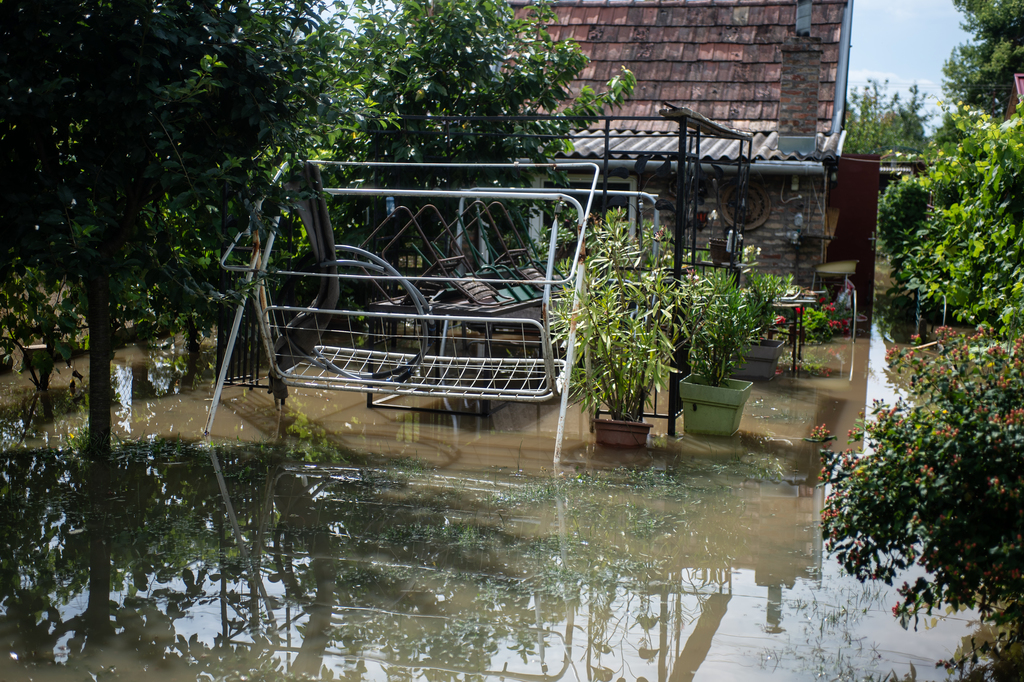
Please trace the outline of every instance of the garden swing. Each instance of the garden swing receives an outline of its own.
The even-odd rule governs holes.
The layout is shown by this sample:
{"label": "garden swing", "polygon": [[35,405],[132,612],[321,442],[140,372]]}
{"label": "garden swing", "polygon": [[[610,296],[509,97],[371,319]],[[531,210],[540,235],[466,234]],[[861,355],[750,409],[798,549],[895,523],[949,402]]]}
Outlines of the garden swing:
{"label": "garden swing", "polygon": [[[315,265],[305,270],[275,262],[275,231],[271,228],[262,246],[257,214],[224,253],[221,267],[243,275],[252,285],[248,301],[255,305],[262,342],[269,360],[268,381],[276,400],[282,405],[290,387],[426,397],[525,402],[545,402],[560,392],[565,365],[573,359],[557,357],[551,335],[551,296],[573,294],[588,213],[597,187],[598,165],[584,162],[541,164],[410,164],[309,161],[302,168],[302,180],[289,183],[289,190],[308,189],[310,198],[299,201],[293,212],[301,219]],[[456,169],[474,178],[501,169],[508,171],[585,171],[593,176],[584,203],[564,191],[526,188],[414,189],[372,188],[375,172],[402,169],[434,175]],[[328,201],[373,202],[387,206],[386,216],[357,244],[338,243],[328,212]],[[515,225],[512,215],[546,215],[551,235],[537,259]],[[557,272],[559,221],[574,225],[577,238],[566,275]],[[323,186],[322,174],[330,169],[359,179],[340,187]],[[223,370],[218,379],[206,429],[209,434],[224,383]],[[302,289],[316,292],[309,303],[287,300],[281,292]],[[225,357],[230,357],[237,331],[233,328]],[[251,250],[240,248],[245,239],[252,242]]]}

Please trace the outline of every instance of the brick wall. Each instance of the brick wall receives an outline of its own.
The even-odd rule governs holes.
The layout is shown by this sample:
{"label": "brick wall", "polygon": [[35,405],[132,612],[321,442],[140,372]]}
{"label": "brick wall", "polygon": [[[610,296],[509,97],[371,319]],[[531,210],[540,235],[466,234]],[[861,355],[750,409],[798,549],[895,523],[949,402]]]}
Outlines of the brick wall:
{"label": "brick wall", "polygon": [[[796,284],[810,286],[813,275],[812,267],[822,262],[822,240],[813,237],[822,235],[824,230],[824,178],[820,176],[799,176],[799,189],[792,190],[792,175],[773,175],[757,176],[755,163],[750,183],[762,187],[770,200],[770,211],[768,219],[762,226],[745,231],[744,246],[756,246],[762,249],[757,268],[778,274],[793,274]],[[647,192],[674,200],[675,178],[665,182],[652,177],[646,177],[641,183]],[[720,217],[716,222],[697,234],[698,248],[707,248],[708,239],[725,237],[729,227]],[[802,237],[797,245],[792,242],[792,233],[796,228],[794,220],[798,213],[803,216]],[[673,229],[675,216],[667,211],[661,213],[661,223],[668,230]],[[718,208],[716,197],[708,195],[701,208],[709,212]]]}
{"label": "brick wall", "polygon": [[822,54],[821,39],[816,37],[791,37],[781,46],[782,56],[780,97],[779,102],[779,135],[813,136],[816,132],[818,117],[819,83]]}
{"label": "brick wall", "polygon": [[[822,235],[824,228],[824,178],[820,176],[799,176],[799,190],[792,190],[792,175],[774,175],[758,178],[752,177],[751,183],[763,186],[771,201],[771,212],[767,221],[761,226],[745,232],[744,246],[754,245],[762,248],[758,267],[779,274],[792,273],[797,284],[810,286],[813,274],[812,267],[823,261],[821,247],[823,242],[807,235]],[[794,220],[798,213],[803,215],[802,238],[798,246],[792,243],[791,234],[796,228]]]}

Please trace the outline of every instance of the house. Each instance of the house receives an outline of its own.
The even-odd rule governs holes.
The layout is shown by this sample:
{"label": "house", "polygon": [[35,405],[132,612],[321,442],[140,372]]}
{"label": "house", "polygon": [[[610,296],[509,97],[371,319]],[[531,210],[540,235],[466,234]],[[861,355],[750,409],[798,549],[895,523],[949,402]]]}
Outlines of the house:
{"label": "house", "polygon": [[1012,88],[1008,103],[1005,119],[1008,120],[1016,113],[1018,105],[1024,100],[1024,73],[1019,73],[1014,75]]}
{"label": "house", "polygon": [[[744,244],[762,248],[761,264],[779,272],[793,272],[801,284],[811,284],[814,264],[847,256],[828,247],[837,231],[855,229],[873,251],[874,222],[855,224],[827,208],[840,204],[859,205],[853,193],[877,196],[877,184],[855,172],[857,182],[843,183],[842,168],[843,129],[853,0],[559,0],[550,4],[558,20],[547,27],[553,39],[574,39],[591,61],[573,86],[577,92],[586,85],[598,90],[624,66],[638,78],[634,94],[609,124],[612,134],[606,137],[602,126],[575,135],[573,158],[603,159],[607,149],[611,166],[630,166],[641,153],[669,158],[677,152],[678,138],[664,133],[677,125],[658,114],[669,107],[685,107],[724,125],[753,135],[751,174]],[[729,176],[701,188],[708,211],[716,210],[721,219],[704,233],[721,238],[729,228]],[[700,149],[710,179],[716,163],[738,158],[741,143],[721,140]],[[674,181],[647,176],[635,178],[634,183],[672,199]],[[531,0],[509,0],[518,16],[530,11]],[[870,292],[873,275],[864,268],[863,288]]]}

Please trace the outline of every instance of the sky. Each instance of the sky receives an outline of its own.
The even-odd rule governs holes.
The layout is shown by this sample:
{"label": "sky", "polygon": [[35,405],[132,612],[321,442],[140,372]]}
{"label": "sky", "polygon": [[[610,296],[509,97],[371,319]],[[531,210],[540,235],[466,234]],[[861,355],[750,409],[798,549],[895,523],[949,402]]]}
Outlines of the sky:
{"label": "sky", "polygon": [[850,89],[865,87],[869,78],[889,82],[889,94],[898,91],[905,93],[912,84],[917,83],[928,101],[927,112],[937,114],[929,121],[931,129],[940,122],[936,101],[941,98],[942,68],[954,47],[968,41],[971,36],[960,28],[961,15],[953,8],[951,0],[855,0],[849,73]]}

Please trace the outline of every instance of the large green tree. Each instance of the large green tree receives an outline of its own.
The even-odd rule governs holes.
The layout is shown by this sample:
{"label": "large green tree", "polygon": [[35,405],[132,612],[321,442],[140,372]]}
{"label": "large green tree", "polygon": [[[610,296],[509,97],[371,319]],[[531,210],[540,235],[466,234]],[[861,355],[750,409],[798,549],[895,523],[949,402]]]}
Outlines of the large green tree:
{"label": "large green tree", "polygon": [[964,16],[962,27],[972,35],[972,40],[955,48],[944,66],[944,91],[955,102],[961,102],[995,115],[1002,115],[1006,110],[1014,73],[1024,71],[1024,0],[953,0],[953,4]]}
{"label": "large green tree", "polygon": [[[356,152],[362,155],[419,161],[440,159],[503,162],[525,158],[543,162],[565,145],[566,135],[574,127],[584,127],[584,122],[571,117],[591,117],[624,100],[636,82],[629,70],[612,80],[607,91],[599,94],[588,88],[574,93],[570,86],[588,61],[576,43],[552,40],[545,27],[556,18],[543,3],[532,7],[529,14],[518,19],[504,0],[405,0],[395,5],[374,0],[357,0],[348,15],[349,25],[356,27],[345,47],[348,62],[361,71],[360,81],[366,110],[378,114],[362,128],[378,135]],[[517,117],[555,113],[564,117],[556,121],[472,121],[472,117]],[[424,116],[460,118],[446,123],[422,120]]]}
{"label": "large green tree", "polygon": [[880,83],[875,80],[869,80],[869,85],[851,92],[848,118],[846,123],[847,137],[844,147],[845,152],[860,154],[887,154],[893,152],[902,152],[920,155],[928,144],[926,129],[929,115],[923,112],[924,99],[915,83],[910,89],[910,97],[904,100],[899,93],[888,94],[888,82]]}
{"label": "large green tree", "polygon": [[324,8],[313,2],[182,0],[8,0],[0,4],[0,151],[4,240],[0,247],[0,281],[6,287],[35,270],[47,273],[46,281],[61,273],[86,291],[90,358],[89,418],[91,444],[102,452],[110,445],[110,379],[112,294],[159,276],[150,273],[164,267],[177,271],[176,287],[188,286],[197,238],[216,249],[218,237],[205,217],[218,204],[222,186],[229,181],[258,195],[283,154],[305,147],[310,113],[326,113],[330,108],[325,96],[334,37],[321,20]]}

